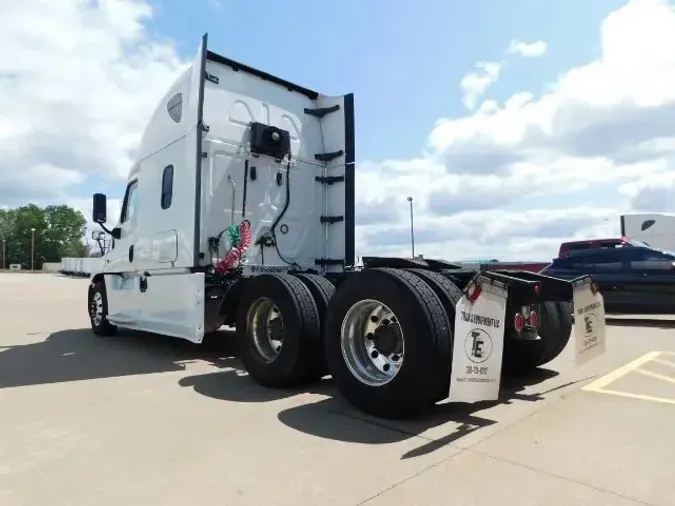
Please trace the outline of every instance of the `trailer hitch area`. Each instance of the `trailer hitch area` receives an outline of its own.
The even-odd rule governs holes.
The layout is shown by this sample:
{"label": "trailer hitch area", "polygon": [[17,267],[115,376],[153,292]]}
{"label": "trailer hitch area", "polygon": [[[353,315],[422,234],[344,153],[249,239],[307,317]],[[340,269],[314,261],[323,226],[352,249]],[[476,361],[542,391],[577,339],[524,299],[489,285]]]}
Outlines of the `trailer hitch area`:
{"label": "trailer hitch area", "polygon": [[542,292],[542,285],[539,280],[533,279],[524,279],[517,276],[520,272],[509,272],[509,274],[498,271],[481,271],[475,275],[467,284],[465,290],[465,294],[470,301],[477,299],[480,294],[481,287],[485,284],[490,285],[496,285],[507,288],[510,300],[516,299],[520,301],[524,304],[534,304],[539,301],[540,296]]}
{"label": "trailer hitch area", "polygon": [[515,339],[533,341],[541,339],[538,332],[539,316],[537,308],[542,296],[542,283],[536,279],[524,279],[512,273],[507,274],[496,271],[482,271],[474,276],[465,287],[464,293],[469,302],[473,304],[479,297],[484,287],[492,284],[507,288],[508,297],[506,309],[507,328],[512,328],[514,332],[509,334]]}

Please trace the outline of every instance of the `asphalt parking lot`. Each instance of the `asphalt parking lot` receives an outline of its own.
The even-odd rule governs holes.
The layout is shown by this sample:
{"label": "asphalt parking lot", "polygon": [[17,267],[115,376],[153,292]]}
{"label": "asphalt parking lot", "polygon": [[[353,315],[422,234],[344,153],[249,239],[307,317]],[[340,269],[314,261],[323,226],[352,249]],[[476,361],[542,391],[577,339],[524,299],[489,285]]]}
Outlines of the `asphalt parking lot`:
{"label": "asphalt parking lot", "polygon": [[608,328],[608,352],[600,359],[576,369],[571,348],[529,380],[510,379],[502,384],[502,401],[475,405],[442,405],[419,421],[393,422],[369,418],[342,402],[327,379],[310,390],[287,392],[270,391],[254,385],[240,369],[228,333],[202,347],[168,338],[125,332],[113,338],[96,338],[89,332],[86,314],[86,280],[47,275],[0,274],[0,504],[4,506],[184,505],[190,502],[202,505],[486,505],[675,505],[673,460],[675,444],[675,327],[668,319],[645,326],[639,321],[625,320]]}

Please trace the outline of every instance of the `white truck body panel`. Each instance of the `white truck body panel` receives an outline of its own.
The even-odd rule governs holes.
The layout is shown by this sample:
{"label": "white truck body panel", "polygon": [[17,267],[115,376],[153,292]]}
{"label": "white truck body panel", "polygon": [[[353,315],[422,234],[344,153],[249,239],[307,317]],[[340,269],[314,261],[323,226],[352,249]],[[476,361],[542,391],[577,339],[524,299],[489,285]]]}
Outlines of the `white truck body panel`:
{"label": "white truck body panel", "polygon": [[[207,72],[218,78],[218,85],[207,80],[204,98],[204,123],[210,127],[204,138],[204,151],[202,209],[201,251],[207,250],[207,238],[216,235],[229,225],[247,219],[251,222],[254,241],[270,228],[286,201],[287,162],[280,163],[269,157],[252,157],[246,147],[249,123],[260,122],[288,130],[291,136],[290,204],[280,224],[286,226],[277,235],[280,256],[274,248],[268,248],[261,254],[262,246],[251,245],[245,256],[245,262],[252,265],[285,266],[290,262],[308,268],[317,268],[315,258],[345,258],[345,241],[344,221],[329,226],[320,223],[319,216],[345,215],[344,193],[317,183],[314,177],[327,175],[344,176],[345,168],[344,155],[330,162],[327,167],[313,158],[315,154],[344,149],[344,114],[333,113],[321,119],[305,114],[304,110],[336,104],[343,105],[343,97],[313,100],[299,93],[292,93],[275,83],[242,73],[216,61],[207,61]],[[243,189],[246,184],[246,210],[243,209]],[[245,163],[248,158],[249,176],[245,182]],[[256,180],[251,179],[250,168],[255,168]],[[281,184],[277,184],[277,174],[281,174]]]}
{"label": "white truck body panel", "polygon": [[642,214],[629,214],[621,216],[621,235],[646,243],[653,248],[662,250],[675,251],[675,215],[658,213],[646,213]]}
{"label": "white truck body panel", "polygon": [[[107,291],[109,320],[116,325],[184,338],[199,343],[204,336],[205,275],[198,270],[227,254],[228,246],[224,240],[217,254],[209,249],[209,240],[232,224],[250,221],[252,242],[242,259],[245,276],[295,265],[321,272],[340,272],[354,261],[353,96],[326,97],[207,51],[206,35],[191,66],[172,85],[155,110],[143,136],[137,160],[130,173],[118,226],[121,235],[103,258],[101,269],[91,280],[104,276]],[[289,131],[292,155],[282,161],[250,153],[250,122],[259,122]],[[284,213],[275,230],[276,248],[254,243],[267,232],[285,207]],[[339,109],[320,118],[307,110],[334,106]],[[315,178],[340,175],[345,180],[328,186]],[[325,225],[319,219],[323,216],[342,216],[342,221]],[[316,154],[340,152],[328,162],[317,160]],[[290,199],[286,200],[286,183],[290,182]]]}
{"label": "white truck body panel", "polygon": [[105,275],[109,312],[108,319],[114,324],[131,329],[151,332],[185,339],[197,343],[202,341],[204,334],[204,273],[188,274],[158,275],[147,278],[148,288],[146,293],[150,293],[152,297],[138,297],[140,276]]}

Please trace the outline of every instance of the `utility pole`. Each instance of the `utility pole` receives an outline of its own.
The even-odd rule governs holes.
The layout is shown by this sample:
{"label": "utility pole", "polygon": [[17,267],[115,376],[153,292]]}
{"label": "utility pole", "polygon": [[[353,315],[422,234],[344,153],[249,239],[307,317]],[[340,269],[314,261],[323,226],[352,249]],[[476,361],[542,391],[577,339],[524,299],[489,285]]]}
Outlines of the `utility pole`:
{"label": "utility pole", "polygon": [[3,271],[6,270],[6,238],[3,237],[2,241],[3,245],[2,250],[2,259],[3,257],[2,265]]}
{"label": "utility pole", "polygon": [[413,198],[410,196],[408,196],[407,199],[409,203],[410,215],[410,226],[411,242],[412,258],[415,258],[415,249],[414,232],[414,228],[413,205]]}
{"label": "utility pole", "polygon": [[34,271],[34,263],[35,243],[35,228],[31,228],[31,271]]}

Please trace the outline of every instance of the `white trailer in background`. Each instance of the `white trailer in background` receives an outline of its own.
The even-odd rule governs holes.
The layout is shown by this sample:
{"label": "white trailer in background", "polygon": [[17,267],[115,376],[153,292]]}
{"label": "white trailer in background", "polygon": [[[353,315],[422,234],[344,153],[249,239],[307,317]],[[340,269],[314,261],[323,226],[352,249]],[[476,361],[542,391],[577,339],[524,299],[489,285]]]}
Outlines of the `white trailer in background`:
{"label": "white trailer in background", "polygon": [[662,213],[643,213],[639,214],[627,214],[621,216],[621,235],[645,243],[653,248],[661,250],[675,251],[675,215]]}
{"label": "white trailer in background", "polygon": [[84,257],[80,258],[68,257],[64,257],[61,261],[61,267],[59,272],[67,276],[82,277],[88,277],[101,270],[103,260],[99,257]]}
{"label": "white trailer in background", "polygon": [[61,261],[61,266],[60,273],[64,274],[65,275],[71,275],[72,272],[71,267],[71,258],[67,257],[63,257]]}

